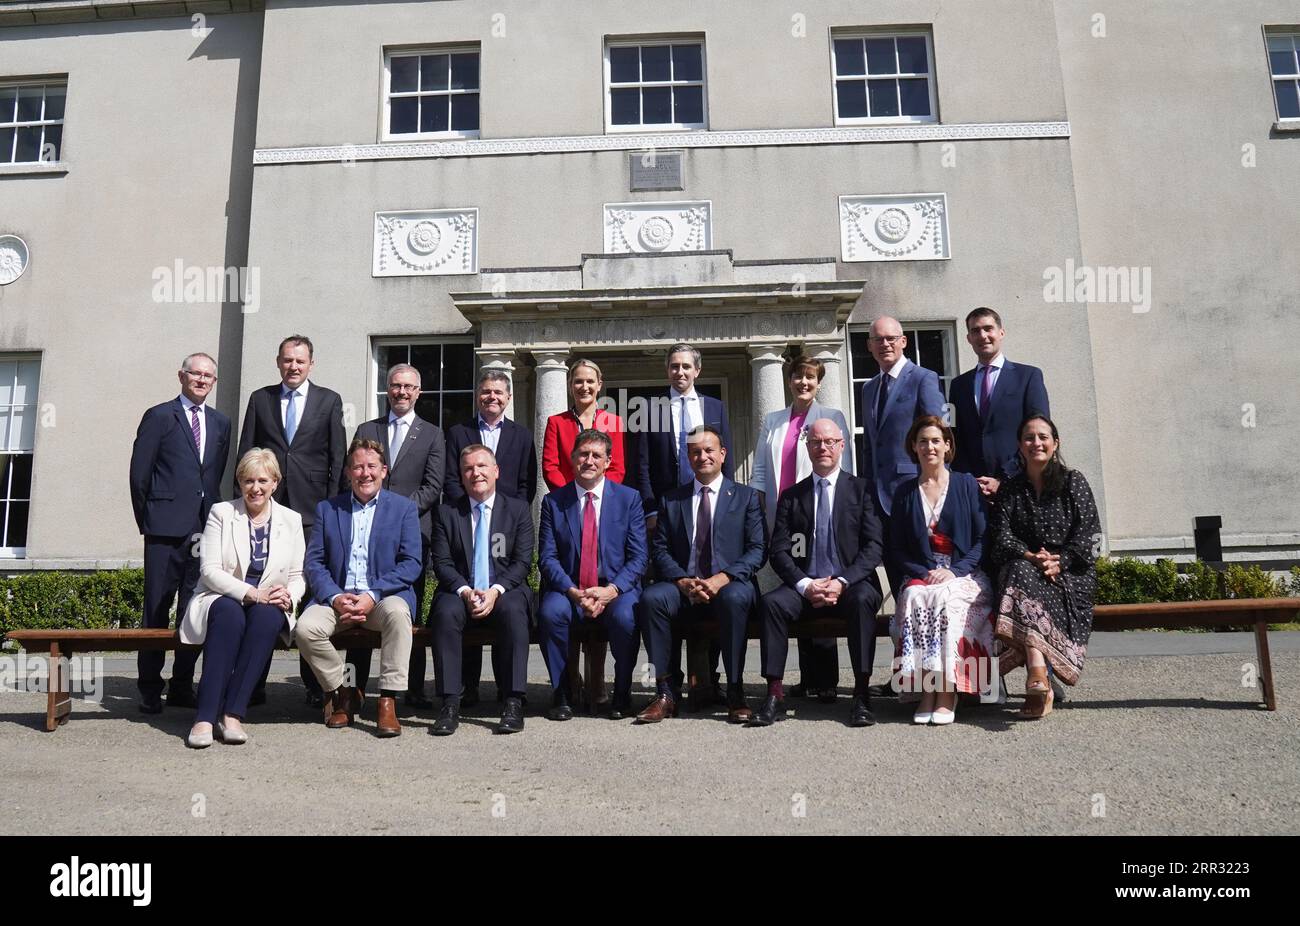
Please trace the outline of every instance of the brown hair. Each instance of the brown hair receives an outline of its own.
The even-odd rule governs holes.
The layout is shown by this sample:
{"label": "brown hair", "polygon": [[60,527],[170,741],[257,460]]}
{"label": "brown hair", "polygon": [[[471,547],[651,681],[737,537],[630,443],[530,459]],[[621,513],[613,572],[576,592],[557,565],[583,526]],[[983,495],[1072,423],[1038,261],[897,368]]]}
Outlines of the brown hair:
{"label": "brown hair", "polygon": [[346,457],[348,464],[351,464],[353,455],[358,451],[372,451],[378,454],[380,461],[387,468],[387,461],[384,449],[381,443],[375,440],[367,438],[355,438],[349,447]]}
{"label": "brown hair", "polygon": [[919,465],[919,459],[915,450],[914,445],[920,432],[926,428],[933,427],[939,429],[948,447],[944,457],[944,463],[951,463],[955,454],[955,440],[951,430],[939,416],[927,415],[916,419],[907,434],[905,441],[905,449],[910,459]]}
{"label": "brown hair", "polygon": [[825,365],[821,360],[806,354],[802,354],[788,361],[785,365],[785,375],[787,380],[800,370],[805,368],[812,371],[820,384],[825,374]]}

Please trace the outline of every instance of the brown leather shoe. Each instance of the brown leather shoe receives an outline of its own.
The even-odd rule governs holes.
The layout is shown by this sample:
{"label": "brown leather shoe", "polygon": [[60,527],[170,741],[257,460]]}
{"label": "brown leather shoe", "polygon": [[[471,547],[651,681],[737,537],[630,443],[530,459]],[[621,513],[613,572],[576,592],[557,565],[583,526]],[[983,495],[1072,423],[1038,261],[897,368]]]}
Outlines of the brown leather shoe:
{"label": "brown leather shoe", "polygon": [[728,707],[728,722],[735,724],[744,724],[750,722],[753,716],[753,712],[742,695],[730,701]]}
{"label": "brown leather shoe", "polygon": [[381,737],[391,737],[400,735],[402,731],[396,715],[396,698],[381,696],[377,702],[377,735]]}
{"label": "brown leather shoe", "polygon": [[663,720],[677,715],[677,707],[675,701],[667,695],[660,694],[643,710],[636,716],[636,722],[644,724],[657,723]]}
{"label": "brown leather shoe", "polygon": [[333,691],[323,693],[323,712],[326,726],[330,729],[339,729],[349,726],[352,720],[351,705],[351,688],[341,687]]}

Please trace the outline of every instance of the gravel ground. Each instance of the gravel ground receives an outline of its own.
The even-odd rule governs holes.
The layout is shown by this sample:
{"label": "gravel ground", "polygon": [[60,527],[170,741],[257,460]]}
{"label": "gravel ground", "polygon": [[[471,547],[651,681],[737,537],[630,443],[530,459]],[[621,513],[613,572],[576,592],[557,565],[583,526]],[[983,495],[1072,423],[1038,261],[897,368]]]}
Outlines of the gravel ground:
{"label": "gravel ground", "polygon": [[[766,730],[731,727],[720,712],[643,727],[583,716],[561,725],[535,713],[549,696],[534,647],[527,729],[516,736],[493,736],[494,703],[469,712],[455,737],[428,736],[432,714],[404,718],[405,734],[394,741],[375,738],[371,709],[353,729],[327,732],[303,703],[295,656],[276,657],[268,705],[249,718],[250,745],[190,751],[182,743],[194,715],[182,709],[149,718],[137,712],[133,659],[106,658],[103,702],[76,701],[71,722],[53,735],[43,732],[44,695],[0,692],[0,834],[539,834],[543,833],[1152,834],[1296,834],[1300,828],[1300,632],[1271,635],[1280,710],[1266,713],[1242,678],[1254,650],[1249,634],[1097,634],[1082,682],[1047,720],[1018,722],[1019,694],[1006,705],[964,708],[949,728],[912,728],[909,707],[877,700],[875,728],[848,729],[847,674],[836,706],[798,703],[787,719]],[[1009,677],[1012,693],[1023,691],[1023,671]],[[750,671],[759,663],[756,645],[749,653]]]}

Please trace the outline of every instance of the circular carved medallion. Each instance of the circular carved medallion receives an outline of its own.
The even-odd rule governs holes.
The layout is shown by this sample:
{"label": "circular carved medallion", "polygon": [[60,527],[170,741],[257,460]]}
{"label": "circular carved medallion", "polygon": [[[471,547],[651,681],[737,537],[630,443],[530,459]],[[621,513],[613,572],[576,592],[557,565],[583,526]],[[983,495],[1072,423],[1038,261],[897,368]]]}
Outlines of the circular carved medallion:
{"label": "circular carved medallion", "polygon": [[12,235],[0,235],[0,285],[6,285],[13,282],[19,278],[25,270],[29,262],[29,251],[25,242],[19,237]]}

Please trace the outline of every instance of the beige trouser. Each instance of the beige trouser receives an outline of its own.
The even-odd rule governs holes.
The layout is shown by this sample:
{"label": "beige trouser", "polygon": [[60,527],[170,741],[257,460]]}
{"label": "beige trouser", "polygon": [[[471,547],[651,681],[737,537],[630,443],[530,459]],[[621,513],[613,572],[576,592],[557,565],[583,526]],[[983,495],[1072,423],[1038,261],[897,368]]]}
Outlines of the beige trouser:
{"label": "beige trouser", "polygon": [[[396,595],[384,598],[371,610],[362,626],[381,633],[380,661],[381,665],[380,690],[406,692],[410,653],[412,645],[412,622],[408,604]],[[338,628],[339,618],[329,605],[316,604],[307,608],[298,619],[295,629],[295,639],[301,654],[312,669],[325,692],[332,692],[344,683],[345,657],[331,642],[331,638]]]}

